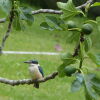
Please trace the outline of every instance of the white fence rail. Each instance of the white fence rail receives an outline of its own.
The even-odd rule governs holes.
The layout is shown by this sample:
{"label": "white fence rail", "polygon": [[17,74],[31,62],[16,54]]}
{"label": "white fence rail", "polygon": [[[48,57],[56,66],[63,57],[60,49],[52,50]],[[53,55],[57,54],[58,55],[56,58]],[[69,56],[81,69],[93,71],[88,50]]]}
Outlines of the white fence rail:
{"label": "white fence rail", "polygon": [[39,55],[60,55],[60,53],[52,52],[30,52],[18,51],[4,51],[1,53],[6,54],[26,54]]}

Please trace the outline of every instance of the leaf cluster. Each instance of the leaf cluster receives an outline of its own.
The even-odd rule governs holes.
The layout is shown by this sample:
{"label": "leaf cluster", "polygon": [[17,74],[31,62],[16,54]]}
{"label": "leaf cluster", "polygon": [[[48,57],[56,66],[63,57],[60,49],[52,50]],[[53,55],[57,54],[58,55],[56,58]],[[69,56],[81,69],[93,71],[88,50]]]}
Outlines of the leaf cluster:
{"label": "leaf cluster", "polygon": [[9,16],[11,9],[12,11],[12,7],[13,7],[13,11],[14,15],[13,24],[14,29],[18,31],[26,29],[25,28],[24,22],[25,22],[29,25],[33,25],[32,24],[34,21],[34,16],[33,18],[31,11],[32,13],[32,9],[30,7],[26,7],[20,4],[20,0],[0,0],[0,6],[2,9],[7,15],[7,19],[9,22],[9,18],[10,14]]}
{"label": "leaf cluster", "polygon": [[[75,92],[80,90],[83,85],[85,93],[86,100],[97,100],[97,97],[100,96],[100,78],[99,78],[95,75],[91,73],[84,73],[82,68],[84,59],[89,58],[99,67],[100,67],[100,54],[94,54],[90,52],[92,45],[92,41],[90,35],[92,32],[92,28],[88,27],[90,26],[90,24],[86,25],[86,23],[83,23],[83,25],[87,26],[83,32],[82,27],[81,28],[76,25],[76,23],[69,20],[76,16],[82,14],[83,18],[84,17],[88,16],[86,15],[90,7],[99,6],[100,6],[100,3],[97,2],[91,5],[92,4],[87,4],[85,8],[85,13],[84,13],[79,9],[76,8],[73,3],[72,0],[68,0],[68,2],[66,3],[58,2],[57,4],[63,13],[60,17],[50,16],[46,16],[45,21],[40,24],[40,26],[44,29],[52,31],[54,30],[65,31],[69,31],[68,35],[67,35],[71,43],[74,41],[78,44],[77,45],[74,51],[74,55],[70,53],[66,53],[61,56],[62,63],[59,67],[58,65],[58,76],[62,78],[66,76],[69,77],[75,76],[75,80],[72,82],[71,89],[72,92]],[[32,9],[21,5],[19,0],[0,0],[0,7],[1,7],[3,11],[7,13],[7,18],[9,21],[10,11],[12,10],[14,14],[13,25],[14,29],[19,31],[24,29],[25,27],[24,23],[26,22],[28,25],[32,25],[33,21],[34,23],[34,18],[32,15]],[[92,20],[91,22],[95,22],[97,24],[100,24],[100,19],[99,17],[95,20],[97,21]],[[87,20],[87,17],[85,22],[90,22],[90,20]],[[68,21],[67,22],[67,23],[64,22]],[[90,34],[85,34],[88,33]]]}
{"label": "leaf cluster", "polygon": [[86,100],[97,100],[100,96],[100,78],[98,78],[95,74],[89,73],[84,75],[80,73],[77,73],[76,75],[76,79],[72,82],[71,89],[72,93],[73,92],[79,91],[82,87],[83,86],[84,87],[85,95]]}
{"label": "leaf cluster", "polygon": [[[40,26],[44,29],[52,31],[54,30],[67,31],[65,30],[70,31],[68,36],[67,34],[68,39],[69,37],[70,43],[71,43],[76,40],[77,44],[75,51],[75,55],[73,56],[74,55],[70,53],[66,53],[61,56],[62,63],[59,67],[58,65],[58,76],[62,78],[66,76],[69,77],[75,76],[75,80],[72,82],[71,89],[72,92],[75,92],[80,90],[83,85],[84,89],[85,95],[86,100],[97,100],[97,97],[100,96],[100,80],[96,75],[89,73],[84,73],[82,70],[83,63],[84,59],[89,58],[98,66],[100,66],[100,55],[94,54],[90,52],[92,45],[92,41],[90,36],[91,32],[92,34],[93,28],[91,24],[89,24],[89,22],[98,23],[98,20],[97,22],[93,20],[87,20],[86,18],[85,24],[84,22],[81,28],[76,26],[75,22],[71,21],[72,17],[76,17],[74,16],[81,14],[85,17],[88,15],[86,15],[87,13],[89,8],[94,6],[98,6],[99,4],[100,3],[95,3],[91,5],[89,3],[85,8],[86,13],[85,14],[80,10],[75,7],[72,1],[73,0],[69,0],[67,3],[63,3],[59,2],[57,3],[58,7],[62,10],[63,13],[60,18],[59,18],[52,16],[46,16],[46,18],[45,22],[41,23]],[[79,64],[79,66],[75,66],[78,64]],[[66,21],[67,19],[67,23],[65,23]],[[99,19],[100,18],[96,19],[99,20]]]}

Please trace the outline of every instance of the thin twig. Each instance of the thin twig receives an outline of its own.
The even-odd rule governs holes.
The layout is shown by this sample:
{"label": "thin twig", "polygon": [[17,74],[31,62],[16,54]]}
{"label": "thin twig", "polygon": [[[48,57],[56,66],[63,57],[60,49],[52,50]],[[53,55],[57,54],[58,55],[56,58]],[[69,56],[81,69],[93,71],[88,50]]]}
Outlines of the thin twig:
{"label": "thin twig", "polygon": [[40,9],[38,10],[32,11],[32,15],[38,14],[40,13],[44,13],[57,14],[62,14],[63,12],[59,10],[47,9]]}
{"label": "thin twig", "polygon": [[86,3],[81,5],[77,7],[76,8],[80,9],[85,7],[87,4],[90,4],[94,1],[92,0],[88,0]]}
{"label": "thin twig", "polygon": [[[10,15],[9,20],[10,20],[8,26],[7,31],[2,40],[2,41],[0,49],[0,53],[2,53],[2,49],[4,48],[5,42],[9,36],[10,34],[13,21],[14,17],[14,10],[13,12],[14,7],[13,6],[10,12]],[[3,19],[2,22],[6,20],[4,19]]]}
{"label": "thin twig", "polygon": [[[75,48],[73,56],[74,57],[78,55],[80,47],[80,42],[84,42],[84,34],[82,32],[80,36],[80,41],[76,48]],[[93,2],[93,0],[88,0],[86,3],[80,6],[76,7],[76,8],[80,9],[83,8],[88,4]]]}
{"label": "thin twig", "polygon": [[82,68],[83,60],[81,58],[79,66],[80,70]]}
{"label": "thin twig", "polygon": [[77,46],[74,51],[73,56],[73,57],[78,56],[80,48],[80,41],[81,43],[84,42],[84,33],[81,32],[80,36],[80,40]]}
{"label": "thin twig", "polygon": [[[38,10],[32,11],[32,15],[43,13],[44,13],[57,14],[59,15],[64,13],[63,12],[59,10],[47,9],[40,9]],[[88,4],[93,2],[93,0],[88,0],[86,3],[81,5],[75,8],[79,9],[83,8]],[[2,23],[6,21],[6,19],[4,18],[2,19],[0,19],[0,23]]]}
{"label": "thin twig", "polygon": [[55,72],[51,74],[46,77],[45,77],[42,79],[35,81],[31,79],[27,79],[19,80],[11,80],[4,78],[0,78],[0,83],[2,83],[7,84],[12,86],[21,85],[28,84],[29,85],[37,82],[40,83],[45,82],[49,80],[54,79],[58,74],[58,72]]}

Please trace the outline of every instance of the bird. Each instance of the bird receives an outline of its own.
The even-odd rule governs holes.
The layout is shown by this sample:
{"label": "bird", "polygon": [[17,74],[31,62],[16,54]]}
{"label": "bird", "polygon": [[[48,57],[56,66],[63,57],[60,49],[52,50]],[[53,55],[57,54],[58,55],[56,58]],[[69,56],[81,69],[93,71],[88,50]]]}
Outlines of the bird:
{"label": "bird", "polygon": [[[29,72],[32,79],[33,80],[37,81],[39,79],[43,79],[44,75],[43,69],[42,68],[39,64],[37,60],[28,60],[30,61],[25,61],[23,62],[29,64]],[[34,85],[35,88],[39,88],[39,83],[37,82],[35,82]]]}

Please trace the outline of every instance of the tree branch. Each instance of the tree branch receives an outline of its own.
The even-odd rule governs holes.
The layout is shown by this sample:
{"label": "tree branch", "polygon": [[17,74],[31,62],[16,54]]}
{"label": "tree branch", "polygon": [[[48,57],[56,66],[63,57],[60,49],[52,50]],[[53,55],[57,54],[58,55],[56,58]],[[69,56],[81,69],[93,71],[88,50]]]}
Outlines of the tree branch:
{"label": "tree branch", "polygon": [[0,78],[0,83],[2,83],[7,84],[12,86],[21,85],[28,84],[29,85],[37,82],[40,83],[45,82],[49,80],[54,79],[58,74],[58,72],[55,72],[51,74],[46,77],[45,77],[42,79],[35,81],[31,79],[27,79],[19,80],[11,80],[4,78]]}
{"label": "tree branch", "polygon": [[[58,15],[63,14],[63,12],[59,10],[47,9],[41,9],[33,11],[32,10],[32,15],[43,13],[56,14],[60,14]],[[79,9],[83,8],[88,4],[93,2],[93,0],[88,0],[86,3],[81,5],[75,8]],[[7,19],[4,18],[0,19],[0,23],[4,23],[6,20]]]}
{"label": "tree branch", "polygon": [[73,56],[73,57],[78,56],[80,48],[80,41],[81,43],[84,42],[84,33],[81,32],[80,36],[80,40],[77,46],[74,51]]}
{"label": "tree branch", "polygon": [[[6,39],[8,38],[10,34],[13,21],[14,17],[14,10],[13,12],[14,8],[13,6],[10,12],[10,14],[9,21],[10,19],[8,26],[7,31],[2,40],[2,42],[0,48],[0,53],[2,53],[2,50],[4,47]],[[2,23],[3,22],[7,19],[2,19]]]}
{"label": "tree branch", "polygon": [[86,5],[90,3],[90,4],[94,1],[92,0],[88,0],[86,3],[81,5],[77,7],[76,8],[80,9],[85,7]]}
{"label": "tree branch", "polygon": [[47,9],[40,9],[38,10],[32,11],[32,15],[38,14],[40,13],[44,13],[57,14],[62,14],[63,12],[59,10]]}
{"label": "tree branch", "polygon": [[[48,9],[38,9],[40,10],[32,11],[32,15],[39,14],[40,13],[44,13],[57,14],[63,14],[63,12],[58,10]],[[88,0],[86,3],[81,5],[75,8],[79,9],[83,8],[88,4],[93,2],[93,0]]]}

